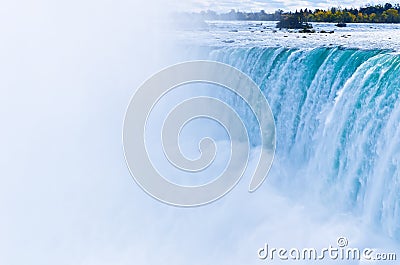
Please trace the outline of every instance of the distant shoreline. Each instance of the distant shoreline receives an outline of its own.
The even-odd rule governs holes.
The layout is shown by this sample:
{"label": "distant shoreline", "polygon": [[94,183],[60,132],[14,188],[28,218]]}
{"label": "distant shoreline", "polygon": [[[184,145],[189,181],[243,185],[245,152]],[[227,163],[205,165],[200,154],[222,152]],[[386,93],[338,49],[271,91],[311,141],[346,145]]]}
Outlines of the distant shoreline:
{"label": "distant shoreline", "polygon": [[207,11],[187,13],[178,13],[177,17],[190,17],[190,19],[216,21],[281,21],[288,18],[297,20],[300,22],[316,22],[339,23],[370,23],[389,24],[400,23],[400,4],[392,4],[388,3],[383,5],[368,5],[358,8],[343,8],[333,7],[325,10],[321,9],[312,10],[307,8],[289,12],[285,12],[282,10],[278,10],[273,13],[267,13],[263,10],[256,12],[244,12],[233,10],[227,13],[219,13],[209,10]]}

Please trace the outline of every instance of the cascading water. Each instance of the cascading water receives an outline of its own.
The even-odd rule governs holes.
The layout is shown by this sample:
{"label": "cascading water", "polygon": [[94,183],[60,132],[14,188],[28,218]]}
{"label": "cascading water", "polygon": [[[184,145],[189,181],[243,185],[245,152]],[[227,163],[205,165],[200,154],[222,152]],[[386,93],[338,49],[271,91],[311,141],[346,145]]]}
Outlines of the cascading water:
{"label": "cascading water", "polygon": [[280,175],[277,185],[299,196],[321,201],[336,210],[350,212],[363,219],[366,224],[377,227],[396,240],[400,240],[400,106],[398,99],[400,94],[400,55],[388,51],[333,48],[299,49],[275,48],[219,48],[211,51],[209,57],[236,67],[250,76],[259,85],[269,102],[275,117],[277,134],[276,166]]}

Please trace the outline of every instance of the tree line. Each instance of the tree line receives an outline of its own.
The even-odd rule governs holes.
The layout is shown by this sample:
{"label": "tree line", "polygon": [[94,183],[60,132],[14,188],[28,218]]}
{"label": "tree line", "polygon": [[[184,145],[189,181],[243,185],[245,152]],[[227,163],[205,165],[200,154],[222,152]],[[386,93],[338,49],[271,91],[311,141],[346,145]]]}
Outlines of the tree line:
{"label": "tree line", "polygon": [[298,10],[294,12],[285,12],[282,10],[278,10],[273,13],[266,13],[263,9],[259,12],[244,12],[232,10],[230,12],[219,14],[213,11],[205,11],[198,13],[190,14],[193,16],[197,16],[204,20],[242,20],[265,21],[279,21],[284,18],[293,17],[301,21],[310,22],[332,22],[336,23],[340,22],[349,23],[400,23],[400,17],[399,13],[400,9],[400,4],[395,4],[385,3],[387,4],[369,5],[358,8],[345,8],[333,7],[326,10],[319,9],[311,10],[307,8]]}
{"label": "tree line", "polygon": [[400,8],[399,4],[393,5],[389,3],[384,4],[386,5],[368,5],[359,9],[355,8],[346,8],[342,9],[338,8],[331,8],[327,10],[320,10],[318,9],[312,12],[308,11],[307,9],[298,11],[291,15],[297,16],[301,16],[306,20],[310,22],[333,22],[356,23],[400,23],[400,18],[399,14]]}

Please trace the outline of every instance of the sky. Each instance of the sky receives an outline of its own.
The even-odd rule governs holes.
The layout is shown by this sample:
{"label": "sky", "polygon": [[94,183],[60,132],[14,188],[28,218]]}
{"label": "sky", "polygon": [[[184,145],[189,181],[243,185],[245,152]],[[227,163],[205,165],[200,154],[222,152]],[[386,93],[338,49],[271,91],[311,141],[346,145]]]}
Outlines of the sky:
{"label": "sky", "polygon": [[268,12],[272,12],[279,9],[286,11],[294,11],[298,9],[310,8],[309,9],[336,7],[359,7],[368,4],[384,4],[392,1],[384,0],[380,1],[374,0],[370,1],[354,0],[345,0],[341,1],[333,0],[322,0],[324,1],[311,0],[307,1],[303,0],[298,1],[296,0],[273,0],[269,1],[267,0],[224,0],[220,1],[210,0],[192,0],[188,1],[176,1],[176,8],[187,11],[194,11],[213,10],[219,12],[227,12],[232,9],[244,11],[255,11],[264,10]]}

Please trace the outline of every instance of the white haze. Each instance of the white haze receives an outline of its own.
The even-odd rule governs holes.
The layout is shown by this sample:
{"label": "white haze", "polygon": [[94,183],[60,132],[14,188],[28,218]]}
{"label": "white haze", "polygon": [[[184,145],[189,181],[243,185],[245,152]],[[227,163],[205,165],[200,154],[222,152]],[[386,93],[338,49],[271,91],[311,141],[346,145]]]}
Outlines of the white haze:
{"label": "white haze", "polygon": [[[267,242],[277,247],[299,247],[303,246],[324,247],[334,244],[338,236],[347,236],[353,244],[365,245],[371,235],[362,226],[362,220],[355,220],[349,216],[330,214],[318,203],[294,202],[286,193],[275,190],[273,183],[279,182],[279,159],[274,166],[272,175],[256,193],[250,195],[247,191],[250,176],[245,176],[237,187],[220,201],[204,207],[189,209],[175,208],[162,204],[146,195],[134,182],[128,172],[122,152],[122,123],[126,107],[136,87],[156,71],[176,61],[169,51],[171,47],[166,40],[163,3],[138,1],[77,1],[59,2],[41,0],[37,2],[25,1],[4,2],[0,9],[0,121],[0,264],[14,265],[27,264],[86,264],[263,264],[257,258],[257,250]],[[389,243],[385,241],[376,243],[383,247]]]}

